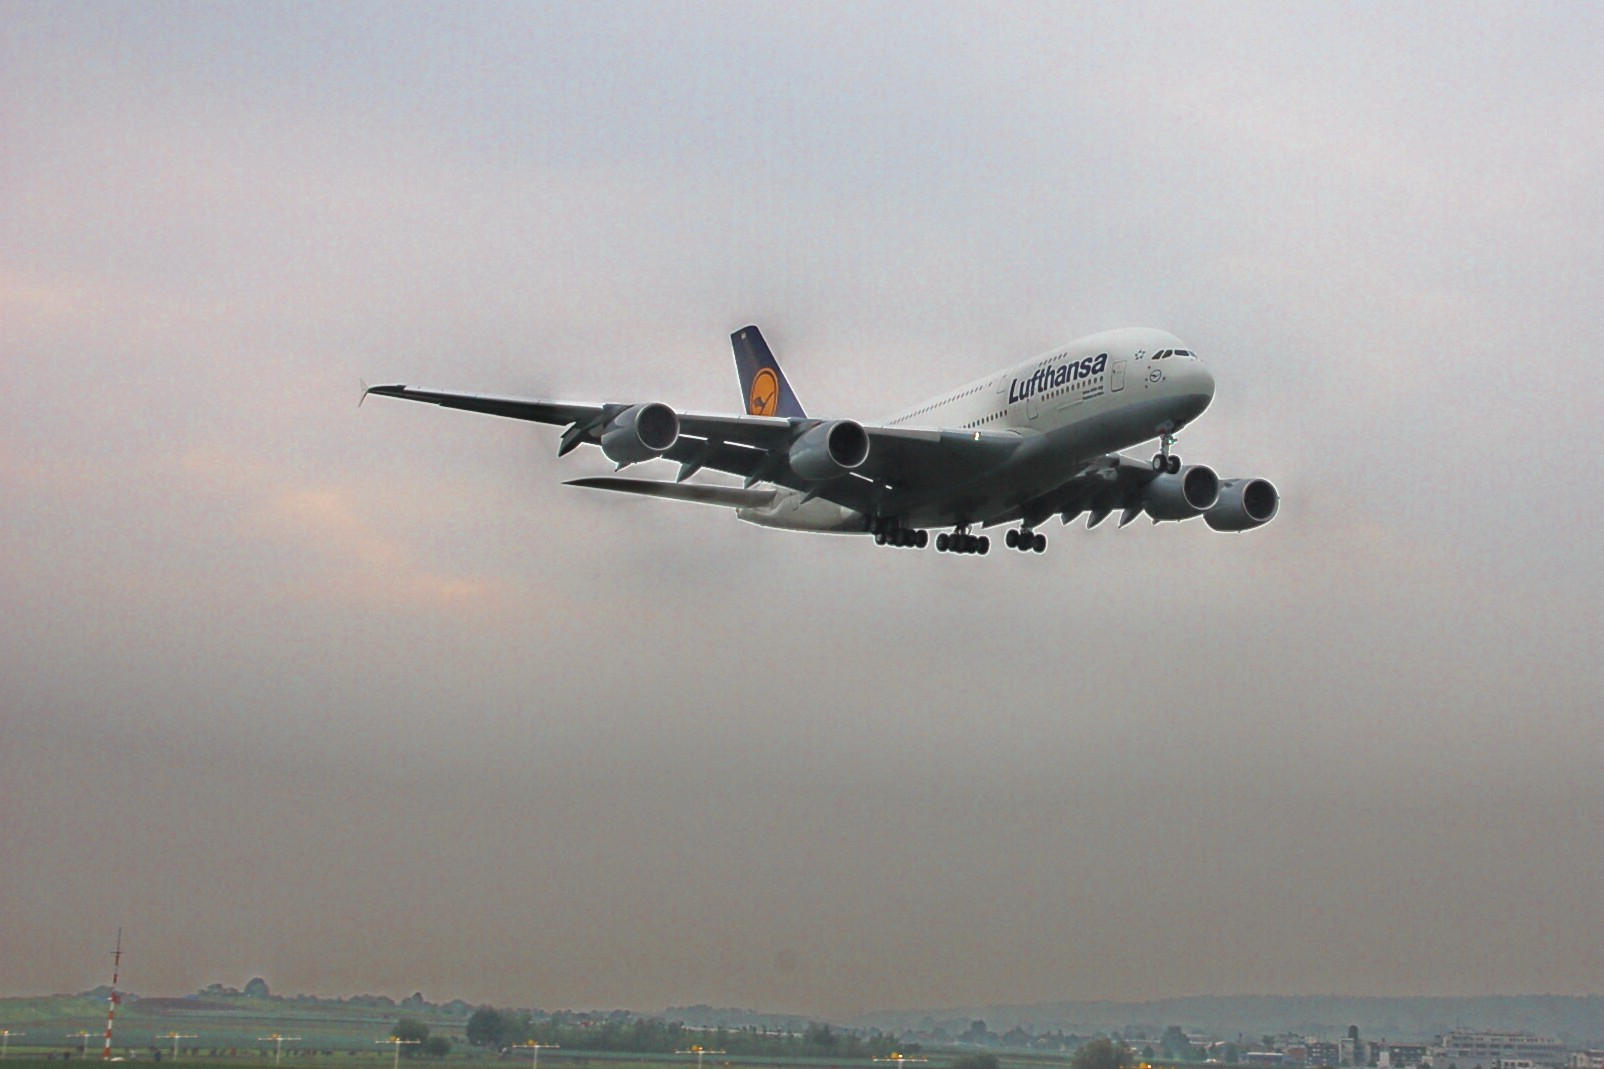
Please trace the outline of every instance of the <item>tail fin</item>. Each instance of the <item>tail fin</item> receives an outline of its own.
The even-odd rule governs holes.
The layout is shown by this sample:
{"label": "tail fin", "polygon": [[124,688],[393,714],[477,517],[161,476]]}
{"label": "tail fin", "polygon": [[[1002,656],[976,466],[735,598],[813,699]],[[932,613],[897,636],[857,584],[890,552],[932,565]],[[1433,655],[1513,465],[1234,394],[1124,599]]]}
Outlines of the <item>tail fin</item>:
{"label": "tail fin", "polygon": [[806,418],[803,409],[757,327],[749,325],[730,335],[743,395],[743,408],[748,415]]}

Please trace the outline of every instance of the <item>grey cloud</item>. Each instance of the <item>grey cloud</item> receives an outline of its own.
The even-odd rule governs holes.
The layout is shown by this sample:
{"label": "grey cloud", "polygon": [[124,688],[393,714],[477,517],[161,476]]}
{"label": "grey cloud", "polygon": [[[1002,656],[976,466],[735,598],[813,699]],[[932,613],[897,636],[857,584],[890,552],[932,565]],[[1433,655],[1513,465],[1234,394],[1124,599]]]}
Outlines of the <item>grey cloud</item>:
{"label": "grey cloud", "polygon": [[[1211,9],[1162,5],[1090,13],[908,8],[755,12],[391,8],[263,12],[125,7],[12,11],[0,69],[7,211],[0,221],[0,598],[10,618],[0,653],[0,795],[6,851],[0,895],[26,915],[0,935],[4,993],[90,987],[100,946],[83,933],[125,922],[140,940],[133,988],[161,994],[263,972],[278,990],[386,990],[550,1006],[729,1002],[841,1015],[871,1008],[1254,990],[1425,993],[1589,989],[1598,916],[1576,889],[1597,883],[1598,669],[1597,487],[1584,434],[1598,408],[1601,109],[1591,8]],[[1054,531],[1048,558],[957,561],[748,529],[713,510],[603,499],[558,484],[606,468],[596,456],[556,461],[550,430],[357,396],[357,379],[733,408],[726,332],[762,321],[810,409],[867,416],[1082,332],[1135,321],[1175,329],[1211,361],[1221,392],[1182,449],[1228,474],[1266,474],[1283,487],[1284,514],[1266,531],[1222,538],[1190,525]]]}

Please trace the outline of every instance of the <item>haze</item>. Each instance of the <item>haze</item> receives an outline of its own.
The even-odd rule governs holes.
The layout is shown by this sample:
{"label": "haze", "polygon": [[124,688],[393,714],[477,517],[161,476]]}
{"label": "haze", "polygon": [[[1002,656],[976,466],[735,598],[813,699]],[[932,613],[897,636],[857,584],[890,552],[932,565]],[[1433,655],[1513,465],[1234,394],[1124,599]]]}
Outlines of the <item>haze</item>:
{"label": "haze", "polygon": [[[163,995],[266,976],[275,992],[411,994],[545,1008],[715,1003],[824,1015],[903,1007],[1218,993],[1597,993],[1604,964],[1600,446],[1604,201],[1604,11],[1597,4],[1085,5],[245,5],[4,3],[0,16],[0,996],[79,990],[107,981],[112,936],[126,927],[125,988]],[[870,419],[1081,334],[1125,324],[1167,328],[1204,356],[1219,382],[1215,405],[1177,447],[1188,460],[1278,483],[1281,517],[1247,536],[1215,536],[1199,523],[1049,530],[1048,555],[960,558],[756,530],[715,509],[589,494],[559,482],[609,469],[593,449],[557,462],[552,429],[376,399],[357,409],[360,381],[734,411],[739,401],[726,335],[759,322],[810,412]]]}

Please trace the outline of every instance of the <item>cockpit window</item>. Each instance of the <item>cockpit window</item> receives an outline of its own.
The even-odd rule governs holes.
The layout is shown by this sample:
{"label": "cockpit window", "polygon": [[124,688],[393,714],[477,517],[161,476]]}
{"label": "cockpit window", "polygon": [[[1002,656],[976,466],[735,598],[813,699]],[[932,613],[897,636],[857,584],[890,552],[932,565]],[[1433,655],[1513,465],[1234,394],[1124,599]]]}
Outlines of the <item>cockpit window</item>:
{"label": "cockpit window", "polygon": [[1156,354],[1152,359],[1157,360],[1163,359],[1169,357],[1175,350],[1163,350]]}

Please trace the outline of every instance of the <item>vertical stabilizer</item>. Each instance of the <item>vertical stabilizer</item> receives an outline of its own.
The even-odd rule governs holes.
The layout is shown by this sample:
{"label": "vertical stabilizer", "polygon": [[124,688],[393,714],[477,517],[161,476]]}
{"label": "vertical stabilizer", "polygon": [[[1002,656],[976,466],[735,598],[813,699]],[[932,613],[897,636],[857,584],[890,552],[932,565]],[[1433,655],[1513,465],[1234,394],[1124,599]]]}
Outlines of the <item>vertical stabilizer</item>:
{"label": "vertical stabilizer", "polygon": [[750,325],[732,333],[731,341],[743,395],[743,408],[747,415],[805,419],[805,413],[758,328]]}

